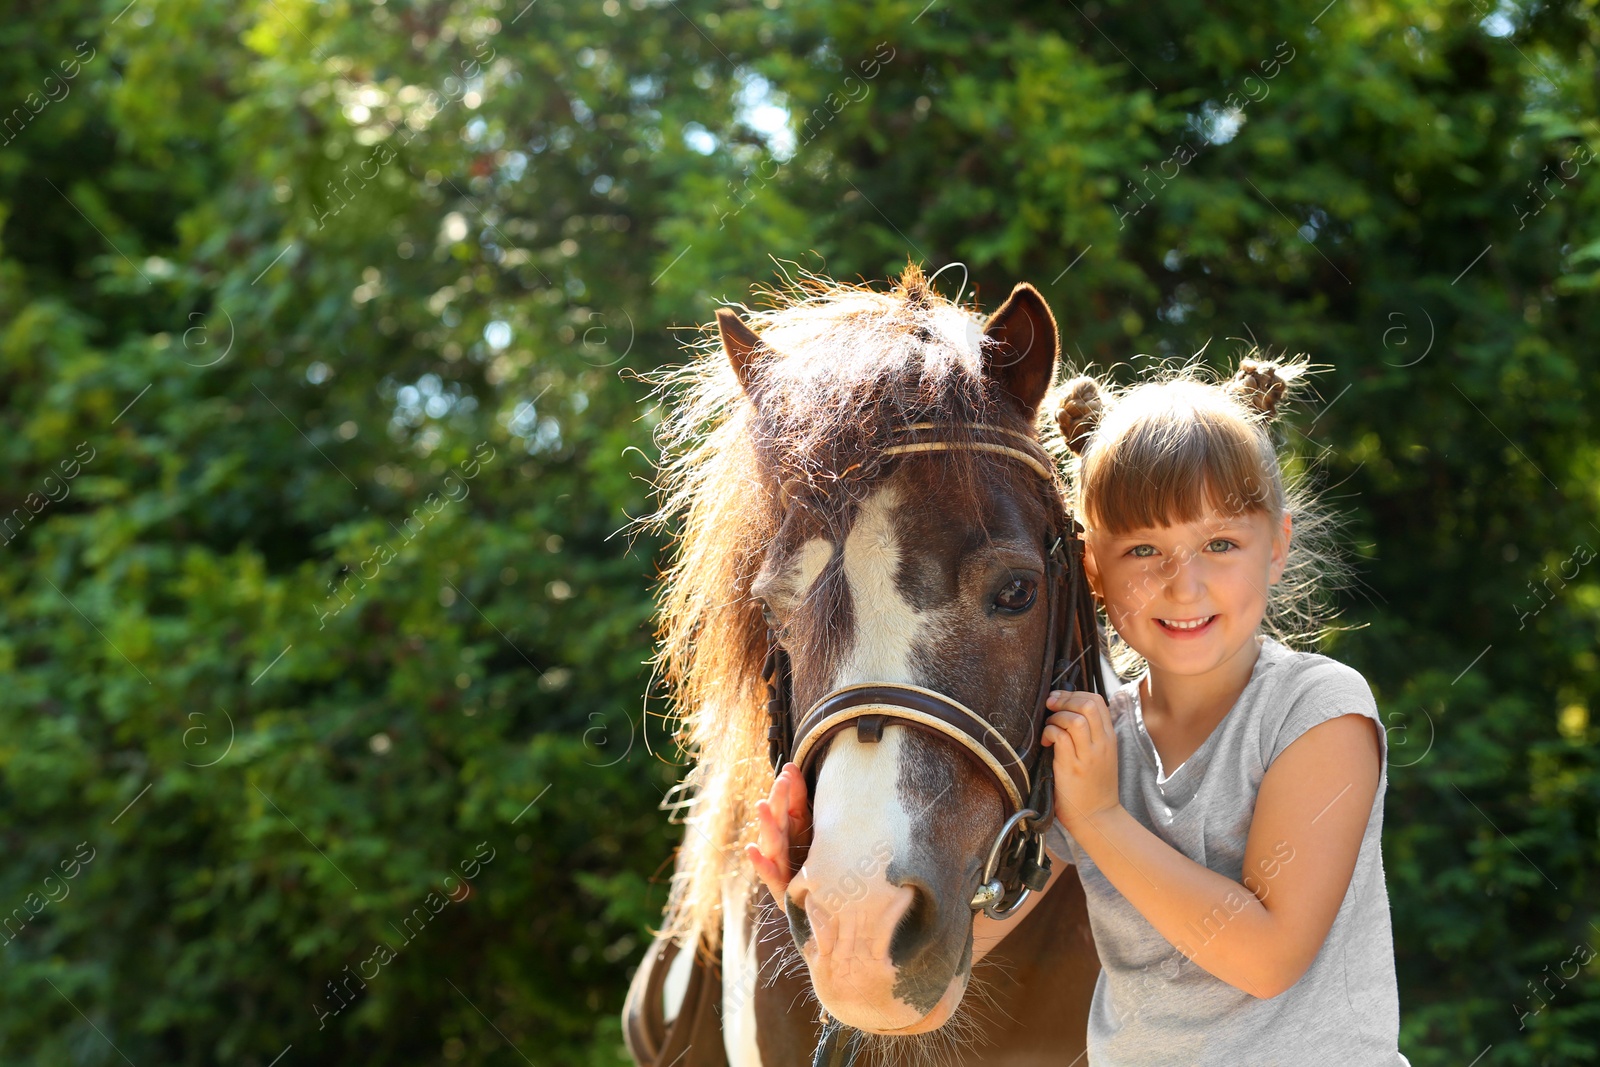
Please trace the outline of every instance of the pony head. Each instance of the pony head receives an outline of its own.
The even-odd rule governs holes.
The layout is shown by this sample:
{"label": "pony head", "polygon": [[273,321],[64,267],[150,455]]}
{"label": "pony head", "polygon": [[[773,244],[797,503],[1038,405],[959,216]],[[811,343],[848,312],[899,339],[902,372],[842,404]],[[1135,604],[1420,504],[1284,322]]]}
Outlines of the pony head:
{"label": "pony head", "polygon": [[[717,346],[673,380],[686,388],[663,428],[667,493],[659,518],[684,517],[677,556],[665,586],[661,658],[682,714],[682,738],[698,762],[688,780],[695,793],[668,916],[668,929],[710,931],[730,867],[741,863],[754,802],[770,785],[761,667],[770,630],[779,636],[791,662],[793,707],[800,711],[839,687],[871,682],[916,685],[956,699],[992,725],[1019,753],[1031,749],[1046,637],[1046,536],[1060,508],[1057,486],[1015,459],[981,445],[986,426],[1035,439],[1040,406],[1055,377],[1058,330],[1047,304],[1025,283],[988,319],[935,293],[916,266],[909,266],[889,293],[812,279],[767,311],[718,313]],[[780,905],[819,1001],[834,1018],[869,1034],[917,1034],[948,1022],[965,995],[971,971],[974,890],[1006,811],[1000,785],[958,745],[891,720],[874,739],[848,729],[832,735],[812,765],[813,840]],[[931,422],[950,449],[923,452],[890,448],[910,427]]]}

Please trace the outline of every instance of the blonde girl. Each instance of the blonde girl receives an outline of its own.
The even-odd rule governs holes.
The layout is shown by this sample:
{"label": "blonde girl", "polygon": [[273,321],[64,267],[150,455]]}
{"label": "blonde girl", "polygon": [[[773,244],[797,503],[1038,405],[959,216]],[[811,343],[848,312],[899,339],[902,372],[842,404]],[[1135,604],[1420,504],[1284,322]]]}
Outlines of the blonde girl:
{"label": "blonde girl", "polygon": [[1115,397],[1091,377],[1068,382],[1059,413],[1064,437],[1078,457],[1074,510],[1085,526],[1087,577],[1122,645],[1117,652],[1145,669],[1106,700],[1086,692],[1054,692],[1042,741],[1053,746],[1057,822],[1048,838],[1053,852],[1077,866],[1102,967],[1091,1006],[1087,1049],[1090,1064],[1331,1064],[1372,1067],[1408,1064],[1398,1049],[1398,996],[1380,843],[1388,748],[1371,690],[1359,672],[1329,657],[1288,647],[1296,623],[1306,623],[1319,572],[1329,569],[1328,522],[1298,485],[1288,492],[1269,430],[1287,389],[1306,367],[1246,359],[1233,379],[1218,386],[1188,369],[1167,380],[1140,384]]}

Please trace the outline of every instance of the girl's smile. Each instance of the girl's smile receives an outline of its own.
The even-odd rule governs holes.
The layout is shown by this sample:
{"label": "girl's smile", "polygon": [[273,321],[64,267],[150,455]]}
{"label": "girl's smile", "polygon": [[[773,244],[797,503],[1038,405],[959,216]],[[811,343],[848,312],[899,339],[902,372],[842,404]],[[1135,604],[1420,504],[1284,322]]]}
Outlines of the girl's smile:
{"label": "girl's smile", "polygon": [[1171,638],[1178,640],[1191,640],[1210,630],[1210,625],[1218,616],[1213,614],[1186,620],[1157,619],[1158,623]]}

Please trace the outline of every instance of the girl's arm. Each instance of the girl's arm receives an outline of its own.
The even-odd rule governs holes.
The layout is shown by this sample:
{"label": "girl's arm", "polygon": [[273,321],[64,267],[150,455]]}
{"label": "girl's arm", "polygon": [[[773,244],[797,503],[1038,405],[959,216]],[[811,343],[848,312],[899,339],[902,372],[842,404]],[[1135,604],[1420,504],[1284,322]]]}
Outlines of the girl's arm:
{"label": "girl's arm", "polygon": [[1186,857],[1143,826],[1122,807],[1118,798],[1116,736],[1105,701],[1095,693],[1052,693],[1043,743],[1055,745],[1056,814],[1109,880],[1178,951],[1216,977],[1261,999],[1274,997],[1291,987],[1307,970],[1321,948],[1349,886],[1381,774],[1377,725],[1361,714],[1344,715],[1312,727],[1287,747],[1268,768],[1259,790],[1245,851],[1242,885]]}

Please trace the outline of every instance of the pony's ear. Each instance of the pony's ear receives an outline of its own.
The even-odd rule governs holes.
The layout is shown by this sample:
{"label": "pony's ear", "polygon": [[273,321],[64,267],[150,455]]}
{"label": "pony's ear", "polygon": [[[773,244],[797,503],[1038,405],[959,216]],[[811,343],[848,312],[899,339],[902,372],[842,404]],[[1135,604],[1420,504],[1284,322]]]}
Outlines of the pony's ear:
{"label": "pony's ear", "polygon": [[755,355],[762,344],[758,335],[747,326],[734,310],[722,307],[717,312],[719,335],[725,351],[742,386],[748,391]]}
{"label": "pony's ear", "polygon": [[1022,406],[1025,416],[1033,417],[1055,377],[1058,348],[1057,326],[1049,307],[1035,288],[1027,283],[1018,283],[1002,307],[988,320],[984,330],[985,376],[993,380]]}

